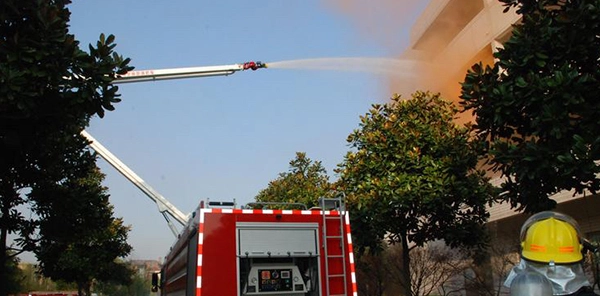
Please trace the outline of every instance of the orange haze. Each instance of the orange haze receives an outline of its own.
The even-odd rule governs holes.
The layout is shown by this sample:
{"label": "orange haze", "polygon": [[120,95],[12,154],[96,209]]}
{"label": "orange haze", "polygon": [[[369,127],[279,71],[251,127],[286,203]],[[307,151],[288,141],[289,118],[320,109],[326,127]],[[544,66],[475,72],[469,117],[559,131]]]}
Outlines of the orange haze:
{"label": "orange haze", "polygon": [[393,49],[400,44],[401,45],[408,46],[408,40],[399,40],[397,36],[401,35],[408,36],[408,31],[422,8],[430,0],[325,0],[321,2],[326,6],[346,16],[356,23],[361,36],[368,42],[376,42],[389,49]]}
{"label": "orange haze", "polygon": [[[419,39],[419,44],[413,44],[414,40],[410,40],[410,32],[416,20],[431,1],[427,0],[329,0],[324,2],[326,6],[330,7],[352,19],[357,24],[361,39],[367,42],[376,42],[387,49],[393,57],[400,59],[418,60],[424,63],[417,69],[397,69],[401,71],[412,71],[416,78],[411,80],[404,79],[399,76],[389,76],[389,93],[398,93],[408,99],[415,90],[426,90],[434,92],[440,92],[445,99],[458,103],[460,92],[460,84],[464,79],[467,69],[476,62],[481,61],[485,64],[494,63],[489,48],[474,57],[466,51],[459,50],[450,58],[440,58],[436,51],[444,47],[457,33],[452,29],[465,24],[457,24],[444,18],[443,26],[430,27],[426,38]],[[454,61],[468,61],[463,67],[452,65]],[[460,68],[462,69],[456,73],[447,70]],[[468,120],[471,116],[464,116],[461,121]],[[465,51],[465,56],[459,56]],[[402,44],[401,49],[396,45]],[[418,50],[412,49],[417,46]]]}

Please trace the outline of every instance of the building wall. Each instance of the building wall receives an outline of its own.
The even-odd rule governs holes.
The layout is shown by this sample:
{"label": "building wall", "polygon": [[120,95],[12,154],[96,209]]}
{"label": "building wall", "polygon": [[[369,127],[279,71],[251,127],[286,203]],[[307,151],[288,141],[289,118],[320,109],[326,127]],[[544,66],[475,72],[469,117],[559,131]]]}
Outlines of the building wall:
{"label": "building wall", "polygon": [[[456,102],[460,93],[460,86],[459,82],[463,80],[467,70],[475,63],[480,61],[487,65],[493,63],[493,52],[502,40],[506,40],[512,24],[519,20],[519,16],[513,12],[503,13],[503,8],[497,0],[431,0],[412,28],[410,46],[399,58],[418,60],[424,63],[423,68],[418,73],[417,81],[412,83],[419,89],[440,92],[445,98]],[[406,87],[401,80],[391,80],[391,91],[406,95],[416,89]]]}
{"label": "building wall", "polygon": [[[513,8],[508,13],[503,13],[504,7],[498,0],[431,0],[411,29],[411,44],[408,50],[402,54],[400,58],[416,59],[432,65],[430,69],[421,73],[421,87],[425,90],[440,92],[447,99],[458,103],[460,92],[460,82],[464,80],[467,70],[475,63],[491,64],[494,62],[493,53],[505,41],[510,37],[511,26],[520,20],[520,16],[515,13]],[[571,215],[581,223],[582,229],[585,233],[590,234],[600,233],[600,215],[586,209],[598,208],[597,200],[589,196],[576,195],[572,192],[564,191],[552,197],[560,204],[557,209]],[[507,204],[498,204],[490,208],[490,222],[502,221],[509,224],[507,220],[524,221],[523,215],[515,211]],[[391,89],[402,83],[396,81],[391,81]],[[460,121],[468,121],[474,118],[465,115]],[[496,178],[491,182],[499,185],[502,181]]]}

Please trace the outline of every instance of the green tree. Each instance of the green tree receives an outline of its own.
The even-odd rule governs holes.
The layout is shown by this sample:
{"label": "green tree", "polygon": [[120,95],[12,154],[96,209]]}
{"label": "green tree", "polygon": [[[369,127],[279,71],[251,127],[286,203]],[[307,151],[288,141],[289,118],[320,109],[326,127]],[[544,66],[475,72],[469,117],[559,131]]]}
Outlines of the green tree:
{"label": "green tree", "polygon": [[254,199],[258,202],[272,202],[301,203],[309,207],[318,206],[318,199],[321,197],[328,197],[332,195],[331,186],[326,170],[322,165],[320,161],[313,161],[303,152],[296,152],[296,158],[289,163],[290,167],[288,172],[280,173],[278,178],[269,182],[268,187],[260,191]]}
{"label": "green tree", "polygon": [[46,278],[39,274],[37,269],[35,265],[30,263],[20,264],[22,276],[22,289],[18,292],[25,293],[32,291],[45,291],[68,290],[74,290],[74,284],[70,287],[59,286],[59,284],[65,284],[63,283],[56,283],[47,278]]}
{"label": "green tree", "polygon": [[575,190],[576,194],[588,190],[596,194],[600,188],[600,133],[600,99],[600,4],[600,0],[500,0],[506,7],[506,11],[515,6],[523,21],[513,26],[512,36],[495,55],[497,62],[492,67],[475,64],[467,74],[462,85],[461,103],[476,116],[475,131],[489,142],[485,151],[491,168],[506,178],[502,186],[503,196],[515,209],[533,212],[555,208],[556,202],[549,196],[564,190]]}
{"label": "green tree", "polygon": [[388,104],[374,104],[368,114],[361,116],[360,128],[349,135],[348,141],[354,149],[348,152],[336,171],[341,175],[336,185],[346,194],[348,206],[353,218],[353,241],[359,249],[367,247],[375,250],[382,241],[402,244],[402,277],[400,281],[405,295],[412,295],[410,285],[410,249],[434,240],[444,240],[450,247],[481,247],[485,245],[486,233],[483,225],[489,217],[485,207],[493,198],[493,189],[482,171],[476,169],[478,160],[477,151],[479,144],[471,139],[468,128],[457,126],[453,121],[458,111],[451,103],[429,93],[416,92],[411,100],[403,100],[396,94]]}
{"label": "green tree", "polygon": [[130,283],[126,285],[117,283],[109,282],[99,282],[96,287],[95,291],[101,295],[122,296],[145,296],[150,295],[151,291],[151,281],[142,274],[135,272],[132,276]]}
{"label": "green tree", "polygon": [[[35,248],[35,241],[27,238],[36,232],[36,215],[25,215],[19,210],[33,207],[36,201],[27,195],[38,182],[53,183],[62,183],[76,164],[70,158],[79,157],[86,142],[79,134],[93,115],[103,116],[105,110],[114,110],[113,104],[119,101],[118,88],[111,83],[116,74],[123,74],[132,69],[128,64],[130,59],[125,59],[114,52],[114,36],[100,36],[100,40],[86,52],[80,49],[78,41],[68,31],[69,11],[66,7],[70,0],[40,0],[36,1],[4,0],[0,2],[0,128],[0,188],[0,278],[6,278],[6,264],[10,257]],[[8,234],[18,236],[17,245],[7,246]],[[7,291],[0,286],[0,295],[6,295]]]}
{"label": "green tree", "polygon": [[13,256],[9,256],[11,259],[6,262],[5,270],[7,271],[6,276],[0,282],[0,286],[3,286],[2,290],[4,290],[12,294],[16,294],[20,292],[23,286],[22,281],[24,277],[24,274],[19,267],[19,263],[20,261],[18,257]]}
{"label": "green tree", "polygon": [[80,176],[71,178],[60,184],[52,183],[40,185],[34,188],[31,196],[37,201],[35,211],[40,215],[39,238],[36,245],[35,253],[40,262],[39,266],[41,273],[55,281],[60,280],[77,283],[79,295],[90,295],[90,291],[93,280],[107,281],[121,283],[129,283],[131,276],[131,270],[117,259],[127,256],[133,248],[126,241],[129,228],[123,225],[122,219],[113,218],[113,207],[109,202],[109,196],[106,192],[106,188],[101,185],[104,176],[93,162],[79,172]]}

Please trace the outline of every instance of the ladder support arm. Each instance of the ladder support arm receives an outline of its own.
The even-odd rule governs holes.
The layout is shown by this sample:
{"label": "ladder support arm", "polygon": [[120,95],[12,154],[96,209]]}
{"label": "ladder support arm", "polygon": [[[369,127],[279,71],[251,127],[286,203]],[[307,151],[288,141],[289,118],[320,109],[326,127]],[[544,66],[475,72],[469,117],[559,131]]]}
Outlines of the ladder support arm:
{"label": "ladder support arm", "polygon": [[185,214],[178,209],[159,193],[149,185],[140,177],[122,162],[113,154],[95,139],[87,132],[84,130],[80,133],[91,142],[90,146],[102,157],[118,171],[143,192],[153,201],[157,204],[159,211],[164,214],[167,213],[183,226],[187,224],[189,216]]}

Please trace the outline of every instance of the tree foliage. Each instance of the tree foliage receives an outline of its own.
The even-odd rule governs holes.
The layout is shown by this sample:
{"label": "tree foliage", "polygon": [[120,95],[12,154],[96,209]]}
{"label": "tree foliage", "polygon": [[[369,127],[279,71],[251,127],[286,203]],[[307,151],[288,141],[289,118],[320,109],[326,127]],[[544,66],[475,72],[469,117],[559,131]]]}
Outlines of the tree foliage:
{"label": "tree foliage", "polygon": [[289,171],[280,173],[278,178],[270,182],[266,189],[261,190],[255,198],[256,202],[272,202],[295,203],[301,203],[310,208],[318,205],[318,199],[321,197],[327,197],[331,196],[331,185],[326,171],[320,161],[313,161],[303,152],[296,152],[296,158],[289,163]]}
{"label": "tree foliage", "polygon": [[19,265],[20,259],[14,256],[9,256],[10,260],[6,261],[4,268],[6,271],[6,276],[2,278],[2,281],[0,281],[0,286],[3,286],[2,291],[6,291],[8,293],[12,294],[16,294],[20,292],[23,285],[22,280],[24,276],[22,271],[20,270]]}
{"label": "tree foliage", "polygon": [[548,197],[563,190],[575,190],[577,194],[588,190],[596,194],[600,188],[600,133],[600,99],[600,4],[600,0],[501,0],[508,10],[515,6],[523,21],[514,26],[512,36],[495,55],[498,62],[493,66],[474,65],[468,73],[462,86],[462,105],[476,115],[475,129],[489,144],[486,151],[492,169],[501,173],[506,180],[502,185],[505,199],[514,207],[529,212],[552,209],[557,203]]}
{"label": "tree foliage", "polygon": [[[28,293],[32,291],[72,291],[76,290],[76,284],[72,283],[67,283],[60,281],[55,282],[47,278],[40,274],[35,264],[29,263],[24,263],[19,265],[20,273],[22,274],[21,281],[21,288],[20,293]],[[18,292],[14,294],[20,295]]]}
{"label": "tree foliage", "polygon": [[[38,201],[28,194],[41,182],[60,184],[69,178],[82,161],[89,162],[89,157],[82,157],[87,142],[79,133],[88,124],[91,117],[95,115],[103,116],[105,111],[114,109],[113,104],[119,101],[118,88],[111,83],[117,74],[123,74],[132,69],[128,65],[129,61],[114,52],[114,36],[101,36],[95,46],[90,45],[87,52],[80,49],[79,43],[68,31],[69,11],[66,7],[70,0],[40,0],[36,1],[2,0],[0,4],[0,150],[1,156],[0,160],[0,267],[4,266],[9,258],[7,254],[17,255],[21,252],[34,250],[36,241],[29,239],[36,232],[37,224],[35,213],[25,215],[21,210],[33,207]],[[9,233],[19,238],[17,245],[6,246]],[[0,272],[0,278],[4,278],[4,268]],[[0,291],[1,296],[7,291]]]}
{"label": "tree foliage", "polygon": [[138,272],[132,274],[130,283],[126,284],[120,284],[112,282],[99,282],[95,287],[95,291],[100,295],[123,296],[144,296],[151,295],[151,281],[142,274]]}
{"label": "tree foliage", "polygon": [[[368,247],[376,248],[382,240],[392,243],[400,243],[404,252],[403,256],[404,284],[409,288],[409,249],[414,246],[421,246],[430,241],[441,239],[452,247],[467,246],[482,246],[485,239],[484,224],[488,217],[486,206],[493,196],[493,191],[482,171],[476,169],[478,144],[471,139],[468,128],[456,126],[453,122],[458,110],[436,94],[416,92],[411,100],[403,100],[398,96],[394,96],[389,104],[374,104],[368,114],[361,116],[360,127],[347,138],[354,150],[346,154],[337,171],[341,175],[336,185],[347,195],[347,202],[353,217],[353,242],[360,248]],[[411,290],[405,290],[407,296]]]}
{"label": "tree foliage", "polygon": [[123,225],[122,220],[113,218],[113,207],[109,202],[109,196],[106,192],[106,188],[101,185],[104,176],[93,163],[80,171],[80,176],[71,178],[60,184],[53,183],[40,185],[34,189],[31,195],[37,202],[34,211],[40,215],[39,224],[39,239],[36,244],[35,254],[40,262],[39,266],[41,273],[55,281],[59,280],[77,283],[80,295],[89,295],[91,286],[93,280],[128,283],[131,277],[131,270],[117,259],[128,256],[132,248],[126,241],[129,228]]}

